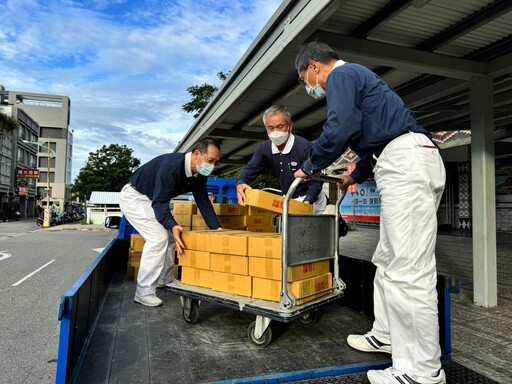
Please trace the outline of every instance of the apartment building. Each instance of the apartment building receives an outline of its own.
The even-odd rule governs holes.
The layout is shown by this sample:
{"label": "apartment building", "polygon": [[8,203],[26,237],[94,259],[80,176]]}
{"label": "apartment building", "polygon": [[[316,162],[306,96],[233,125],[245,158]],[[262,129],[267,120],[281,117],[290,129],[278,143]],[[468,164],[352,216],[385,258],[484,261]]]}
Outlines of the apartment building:
{"label": "apartment building", "polygon": [[[5,201],[9,196],[16,197],[20,205],[19,210],[22,217],[33,217],[36,202],[45,204],[48,195],[50,204],[56,211],[64,211],[70,200],[70,193],[73,139],[73,132],[70,127],[70,100],[67,96],[11,91],[6,90],[0,84],[0,91],[1,97],[0,110],[18,121],[18,131],[5,138],[2,142],[2,161],[11,162],[10,170],[2,173],[2,188],[0,192]],[[9,191],[5,185],[10,182]]]}

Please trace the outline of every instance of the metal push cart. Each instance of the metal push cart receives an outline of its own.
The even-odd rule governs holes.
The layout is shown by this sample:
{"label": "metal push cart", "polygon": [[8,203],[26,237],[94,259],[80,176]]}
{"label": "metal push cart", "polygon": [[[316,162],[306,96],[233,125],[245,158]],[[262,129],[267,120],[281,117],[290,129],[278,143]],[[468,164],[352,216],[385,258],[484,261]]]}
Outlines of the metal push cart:
{"label": "metal push cart", "polygon": [[[331,215],[288,214],[290,200],[295,190],[303,179],[296,179],[292,184],[284,199],[282,218],[282,268],[280,301],[276,302],[216,291],[210,289],[184,284],[176,280],[165,289],[180,296],[185,321],[192,324],[197,322],[199,318],[199,306],[201,301],[207,301],[241,311],[256,315],[256,320],[248,326],[248,337],[255,344],[263,347],[268,345],[273,337],[269,325],[271,320],[287,323],[297,319],[305,326],[312,326],[316,321],[316,312],[318,308],[332,302],[341,297],[346,286],[344,282],[339,278],[338,253],[338,237],[339,214]],[[288,291],[287,281],[288,267],[326,260],[333,260],[332,287],[328,288],[300,297],[293,297]],[[345,195],[345,191],[338,191],[338,198],[336,202],[336,213]],[[325,294],[299,305],[295,304],[300,300],[319,294]],[[323,181],[339,183],[339,179],[332,177],[320,177]]]}

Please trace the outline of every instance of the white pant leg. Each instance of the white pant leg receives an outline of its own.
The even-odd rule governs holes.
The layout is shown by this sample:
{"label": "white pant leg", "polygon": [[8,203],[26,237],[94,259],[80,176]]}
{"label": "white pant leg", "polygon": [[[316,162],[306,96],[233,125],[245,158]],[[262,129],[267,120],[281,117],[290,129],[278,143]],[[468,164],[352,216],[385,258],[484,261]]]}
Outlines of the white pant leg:
{"label": "white pant leg", "polygon": [[174,238],[171,232],[169,232],[169,242],[168,249],[166,255],[162,272],[158,280],[158,285],[164,285],[169,283],[173,281],[174,277],[173,270],[174,266],[175,242]]}
{"label": "white pant leg", "polygon": [[314,215],[318,215],[323,214],[325,210],[327,205],[327,201],[326,194],[322,191],[321,191],[318,196],[317,200],[313,205],[313,209],[312,214]]}
{"label": "white pant leg", "polygon": [[169,244],[169,232],[157,221],[149,198],[133,189],[130,185],[125,185],[120,194],[120,207],[122,212],[131,224],[142,236],[145,240],[137,280],[136,294],[139,296],[144,296],[155,293],[157,282],[163,271],[164,263],[168,254]]}
{"label": "white pant leg", "polygon": [[379,158],[375,170],[375,178],[381,198],[381,237],[372,261],[378,267],[374,284],[375,289],[374,300],[376,320],[374,326],[376,331],[390,334],[393,353],[393,366],[403,372],[420,376],[435,376],[441,367],[440,359],[439,332],[437,305],[435,247],[437,228],[436,212],[444,189],[445,179],[444,165],[437,149],[422,147],[434,145],[423,134],[408,134],[398,138],[388,145]]}

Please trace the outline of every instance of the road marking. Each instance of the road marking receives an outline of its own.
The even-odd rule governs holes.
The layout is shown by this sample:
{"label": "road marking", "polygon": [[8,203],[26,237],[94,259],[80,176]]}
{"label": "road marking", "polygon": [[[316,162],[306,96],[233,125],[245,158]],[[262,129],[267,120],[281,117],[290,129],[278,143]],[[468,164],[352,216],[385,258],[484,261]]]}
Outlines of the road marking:
{"label": "road marking", "polygon": [[92,250],[97,252],[99,253],[104,252],[102,251],[106,248],[104,246],[103,248],[99,248],[93,249]]}
{"label": "road marking", "polygon": [[40,271],[55,261],[57,259],[53,259],[47,263],[31,273],[20,280],[12,285],[12,287],[20,285],[22,283],[26,280]]}
{"label": "road marking", "polygon": [[11,254],[4,251],[0,251],[0,260],[3,260],[8,258],[12,255]]}

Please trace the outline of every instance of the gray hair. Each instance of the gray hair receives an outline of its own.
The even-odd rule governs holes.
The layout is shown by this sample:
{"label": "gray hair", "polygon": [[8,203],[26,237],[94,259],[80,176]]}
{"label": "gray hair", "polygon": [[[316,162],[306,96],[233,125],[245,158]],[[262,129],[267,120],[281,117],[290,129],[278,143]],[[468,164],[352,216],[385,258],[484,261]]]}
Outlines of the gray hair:
{"label": "gray hair", "polygon": [[328,45],[322,42],[315,41],[307,44],[302,47],[299,52],[295,60],[295,67],[298,72],[302,72],[308,68],[310,61],[317,61],[323,64],[327,64],[333,60],[339,60],[338,54]]}
{"label": "gray hair", "polygon": [[272,115],[279,113],[283,113],[285,115],[285,119],[288,124],[291,123],[292,120],[290,112],[286,109],[286,107],[279,105],[273,105],[264,111],[263,116],[263,121],[265,128],[266,126],[266,121],[269,116]]}
{"label": "gray hair", "polygon": [[221,149],[219,141],[212,137],[205,137],[196,143],[193,147],[191,151],[192,152],[196,152],[194,151],[198,150],[203,154],[207,153],[208,152],[208,148],[211,144],[212,145],[218,149],[220,151]]}

